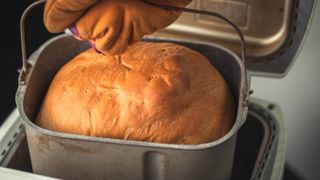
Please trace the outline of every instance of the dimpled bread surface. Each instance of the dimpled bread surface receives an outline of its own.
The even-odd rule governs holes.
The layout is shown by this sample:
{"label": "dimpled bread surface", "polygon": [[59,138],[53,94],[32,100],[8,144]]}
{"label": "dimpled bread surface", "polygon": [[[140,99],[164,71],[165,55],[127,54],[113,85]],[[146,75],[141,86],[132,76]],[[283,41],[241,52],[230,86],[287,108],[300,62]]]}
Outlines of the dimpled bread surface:
{"label": "dimpled bread surface", "polygon": [[235,104],[225,80],[211,64],[207,58],[199,53],[183,46],[171,43],[161,43],[141,42],[129,47],[124,54],[117,56],[111,56],[99,54],[90,49],[79,54],[61,68],[52,81],[36,118],[36,124],[47,129],[60,132],[91,136],[174,144],[199,144],[213,141],[225,135],[233,126],[236,114]]}

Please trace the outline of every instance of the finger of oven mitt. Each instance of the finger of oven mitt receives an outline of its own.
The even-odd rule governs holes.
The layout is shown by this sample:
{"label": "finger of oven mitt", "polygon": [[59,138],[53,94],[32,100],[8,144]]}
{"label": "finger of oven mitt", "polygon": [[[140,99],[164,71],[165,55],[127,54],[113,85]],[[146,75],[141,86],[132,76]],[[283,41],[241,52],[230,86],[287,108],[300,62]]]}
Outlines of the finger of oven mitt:
{"label": "finger of oven mitt", "polygon": [[[141,40],[144,35],[150,34],[158,30],[166,27],[175,21],[181,13],[177,11],[163,9],[146,3],[141,0],[48,0],[45,7],[44,18],[44,23],[49,31],[55,33],[64,31],[68,27],[74,35],[83,40],[88,40],[90,43],[96,50],[105,54],[116,55],[120,54],[126,50],[127,46],[135,43]],[[148,0],[148,1],[159,4],[180,7],[184,7],[193,0]]]}

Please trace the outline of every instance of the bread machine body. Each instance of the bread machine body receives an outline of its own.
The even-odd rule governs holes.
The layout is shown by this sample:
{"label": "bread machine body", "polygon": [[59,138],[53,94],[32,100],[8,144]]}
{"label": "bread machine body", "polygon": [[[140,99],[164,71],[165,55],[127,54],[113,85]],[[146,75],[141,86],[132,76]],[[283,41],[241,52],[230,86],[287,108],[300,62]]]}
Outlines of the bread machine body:
{"label": "bread machine body", "polygon": [[151,38],[144,41],[167,42],[172,42],[186,46],[207,56],[211,63],[216,67],[226,80],[237,104],[237,115],[233,128],[222,138],[210,143],[195,145],[188,145],[166,144],[103,138],[93,137],[55,132],[38,127],[33,121],[48,87],[56,72],[68,61],[82,51],[88,48],[87,43],[76,40],[69,35],[63,34],[49,40],[45,43],[29,58],[30,70],[26,76],[19,79],[19,85],[16,96],[16,102],[21,116],[25,124],[33,171],[38,174],[67,179],[140,179],[183,179],[187,180],[202,179],[229,179],[231,176],[237,131],[245,121],[247,113],[248,88],[246,84],[246,75],[243,63],[234,53],[222,47],[213,44],[169,39]]}
{"label": "bread machine body", "polygon": [[[193,39],[194,41],[185,42],[167,39],[150,39],[154,41],[171,41],[185,45],[206,55],[223,75],[227,81],[238,104],[238,114],[234,126],[229,133],[219,140],[205,144],[189,146],[183,145],[174,145],[91,137],[54,132],[43,129],[35,125],[32,121],[39,108],[42,99],[54,75],[64,63],[89,46],[82,42],[76,41],[71,36],[64,35],[53,38],[40,47],[29,59],[31,63],[31,70],[27,75],[24,82],[20,79],[16,99],[20,114],[25,123],[30,153],[34,172],[51,176],[69,179],[228,179],[231,175],[232,164],[237,131],[245,120],[247,109],[246,103],[248,91],[244,81],[246,77],[242,62],[231,52],[214,44],[220,44],[236,52],[238,51],[238,39],[233,30],[216,20],[197,15],[184,13],[175,24],[163,31],[156,33],[157,37],[172,37],[184,39]],[[302,44],[309,27],[311,18],[314,11],[315,0],[272,0],[242,1],[194,0],[189,7],[219,12],[237,24],[244,34],[248,48],[248,60],[247,67],[254,75],[282,76],[286,74]]]}

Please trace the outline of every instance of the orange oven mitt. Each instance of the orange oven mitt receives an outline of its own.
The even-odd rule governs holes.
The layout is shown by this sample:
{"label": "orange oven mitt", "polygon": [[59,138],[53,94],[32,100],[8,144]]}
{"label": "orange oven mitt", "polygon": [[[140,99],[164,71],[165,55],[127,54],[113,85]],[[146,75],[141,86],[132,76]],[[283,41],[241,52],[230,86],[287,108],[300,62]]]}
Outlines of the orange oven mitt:
{"label": "orange oven mitt", "polygon": [[[145,34],[150,34],[171,24],[177,19],[180,13],[176,11],[162,9],[148,4],[140,0],[48,0],[45,7],[44,18],[44,23],[49,31],[55,33],[64,31],[68,27],[74,35],[83,40],[88,40],[90,43],[96,50],[105,54],[115,55],[120,54],[126,50],[127,46],[140,41]],[[193,0],[146,0],[154,3],[180,7],[184,7]]]}

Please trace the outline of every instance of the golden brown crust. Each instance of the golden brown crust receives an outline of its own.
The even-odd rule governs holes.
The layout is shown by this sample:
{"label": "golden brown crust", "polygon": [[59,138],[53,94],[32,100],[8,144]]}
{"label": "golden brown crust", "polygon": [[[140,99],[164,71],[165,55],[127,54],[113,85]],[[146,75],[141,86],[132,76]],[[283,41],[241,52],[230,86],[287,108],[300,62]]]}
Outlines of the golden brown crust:
{"label": "golden brown crust", "polygon": [[64,66],[58,73],[51,84],[36,120],[37,124],[41,127],[56,131],[93,136],[178,144],[197,144],[209,142],[218,139],[228,132],[234,123],[235,115],[235,106],[227,85],[223,78],[204,56],[188,48],[170,43],[139,43],[132,46],[121,56],[105,56],[97,54],[91,49],[80,54]]}

